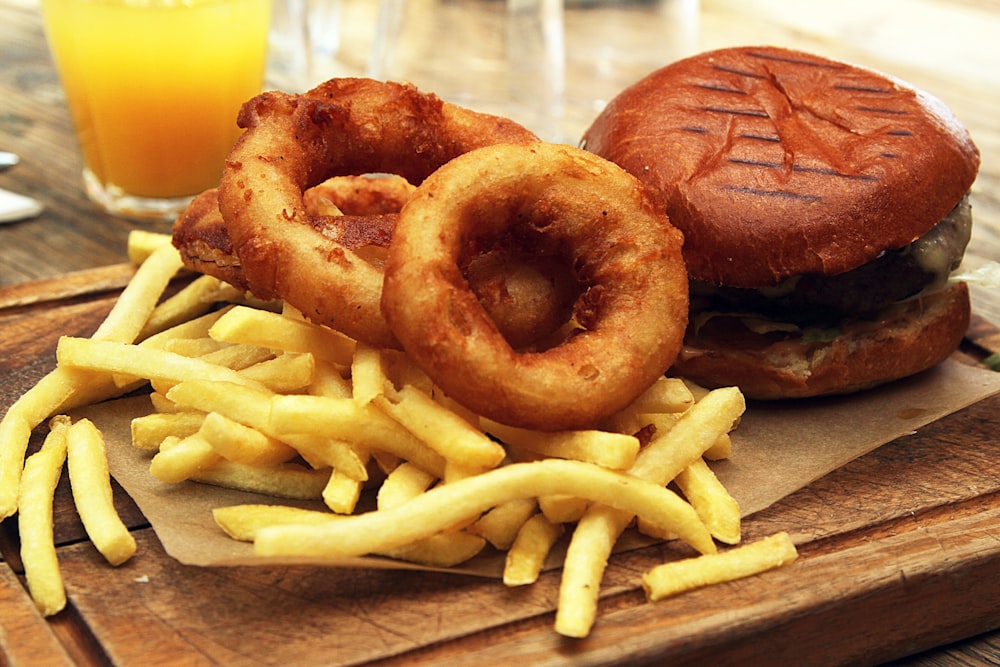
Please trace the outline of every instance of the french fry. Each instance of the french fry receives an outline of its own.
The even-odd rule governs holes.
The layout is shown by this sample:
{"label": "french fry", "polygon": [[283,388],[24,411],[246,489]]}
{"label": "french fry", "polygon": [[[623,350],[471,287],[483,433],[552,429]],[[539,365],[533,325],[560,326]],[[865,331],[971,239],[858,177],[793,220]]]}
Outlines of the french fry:
{"label": "french fry", "polygon": [[161,380],[169,382],[180,382],[192,379],[210,380],[263,388],[261,384],[243,376],[229,368],[157,349],[120,343],[82,338],[62,337],[58,342],[56,354],[60,366],[127,376],[138,376],[152,380]]}
{"label": "french fry", "polygon": [[307,387],[312,383],[315,367],[314,355],[308,353],[285,353],[274,358],[257,363],[240,371],[241,375],[256,382],[278,393],[290,393]]}
{"label": "french fry", "polygon": [[[232,538],[243,541],[253,541],[261,530],[268,527],[292,525],[310,527],[321,527],[346,518],[325,512],[275,505],[240,505],[213,509],[213,516],[217,524]],[[381,551],[378,555],[435,567],[452,567],[471,558],[481,551],[486,542],[483,538],[460,531],[433,535],[424,540]]]}
{"label": "french fry", "polygon": [[171,340],[208,338],[208,333],[212,325],[226,312],[227,308],[223,308],[177,324],[142,339],[138,344],[144,347],[164,348]]}
{"label": "french fry", "polygon": [[184,437],[194,434],[200,429],[205,418],[205,413],[190,411],[182,411],[169,413],[155,412],[137,417],[132,420],[130,425],[132,446],[137,449],[156,451],[159,447],[161,442],[169,435]]}
{"label": "french fry", "polygon": [[533,498],[522,498],[508,501],[500,504],[484,514],[468,528],[468,532],[480,535],[498,550],[506,550],[511,547],[522,525],[536,512],[538,502]]}
{"label": "french fry", "polygon": [[40,450],[25,460],[20,490],[18,524],[21,545],[20,554],[29,591],[36,607],[43,616],[49,616],[57,613],[65,607],[66,597],[54,542],[53,513],[54,492],[61,474],[66,456],[66,431],[68,427],[68,418],[57,417],[52,420],[49,431]]}
{"label": "french fry", "polygon": [[211,276],[203,275],[196,278],[190,283],[172,296],[158,304],[150,314],[136,340],[142,340],[154,334],[207,313],[215,303],[241,299],[242,293],[234,287]]}
{"label": "french fry", "polygon": [[136,340],[149,318],[170,281],[183,267],[179,252],[171,244],[157,247],[137,269],[135,274],[123,290],[109,313],[92,336],[93,340],[130,343]]}
{"label": "french fry", "polygon": [[590,503],[589,499],[563,495],[547,495],[539,498],[538,503],[541,513],[550,521],[554,523],[572,523],[578,521],[585,513]]}
{"label": "french fry", "polygon": [[344,365],[350,365],[355,347],[355,341],[331,329],[303,321],[297,321],[282,315],[245,306],[236,306],[217,321],[210,331],[210,335],[217,340],[234,343],[247,343],[278,350],[293,352],[310,352],[325,360]]}
{"label": "french fry", "polygon": [[227,535],[239,541],[252,542],[261,528],[274,525],[323,525],[329,522],[341,520],[343,517],[327,512],[289,506],[265,504],[244,504],[216,508],[212,510],[214,520]]}
{"label": "french fry", "polygon": [[318,359],[315,366],[313,380],[305,393],[309,395],[331,398],[352,398],[353,391],[351,382],[344,378],[333,364]]}
{"label": "french fry", "polygon": [[206,380],[187,380],[174,385],[166,394],[167,399],[182,407],[218,413],[234,421],[270,434],[267,428],[268,422],[268,412],[273,392],[262,387],[258,388],[231,383]]}
{"label": "french fry", "polygon": [[587,463],[553,459],[540,462],[505,466],[450,484],[440,485],[396,508],[347,517],[337,523],[315,528],[303,529],[293,526],[263,529],[255,539],[255,550],[260,555],[285,555],[300,554],[334,556],[360,555],[397,547],[432,535],[508,500],[552,494],[576,495],[648,518],[656,525],[672,530],[700,553],[713,553],[717,549],[710,535],[689,505],[664,487]]}
{"label": "french fry", "polygon": [[172,245],[172,239],[171,235],[162,233],[154,232],[142,229],[134,229],[129,232],[127,239],[127,246],[126,250],[129,261],[137,266],[142,264],[148,257],[160,247]]}
{"label": "french fry", "polygon": [[649,600],[656,601],[688,590],[747,577],[788,564],[797,559],[797,550],[787,533],[780,532],[763,539],[722,552],[663,564],[652,569],[643,575],[642,584]]}
{"label": "french fry", "polygon": [[296,456],[296,450],[284,442],[265,434],[254,428],[244,425],[216,412],[211,412],[204,416],[197,432],[210,445],[212,449],[222,457],[232,461],[249,465],[268,466],[283,463],[290,460]]}
{"label": "french fry", "polygon": [[412,464],[404,462],[389,473],[379,488],[376,501],[378,509],[390,509],[401,505],[424,492],[435,482],[437,478],[418,467]]}
{"label": "french fry", "polygon": [[719,436],[713,445],[704,452],[703,457],[710,461],[724,460],[730,458],[732,453],[732,440],[730,434],[726,433]]}
{"label": "french fry", "polygon": [[57,367],[19,397],[8,409],[0,423],[0,520],[13,515],[17,510],[19,483],[31,432],[44,421],[58,412],[65,411],[84,404],[120,395],[124,391],[116,385],[109,376],[72,368]]}
{"label": "french fry", "polygon": [[218,342],[206,337],[207,338],[176,338],[164,341],[163,345],[158,347],[162,350],[190,358],[203,357],[209,354],[217,352],[225,347],[226,344]]}
{"label": "french fry", "polygon": [[351,368],[351,382],[353,389],[353,396],[355,400],[364,405],[383,392],[387,378],[382,367],[382,356],[380,350],[365,344],[358,343],[353,356]]}
{"label": "french fry", "polygon": [[585,430],[554,432],[544,432],[511,427],[489,420],[482,420],[483,429],[506,443],[546,456],[591,462],[611,469],[626,470],[634,463],[639,450],[639,441],[635,436],[597,430]]}
{"label": "french fry", "polygon": [[363,488],[363,482],[352,478],[337,470],[333,470],[322,492],[322,498],[326,506],[332,511],[338,514],[350,514],[354,512]]}
{"label": "french fry", "polygon": [[640,452],[635,464],[629,471],[634,476],[667,484],[682,470],[696,460],[717,441],[720,435],[728,432],[733,428],[745,409],[745,400],[738,389],[732,387],[713,390],[693,405],[673,427],[661,437],[654,436],[653,440]]}
{"label": "french fry", "polygon": [[202,471],[209,469],[218,462],[221,458],[208,441],[203,438],[198,432],[190,436],[180,439],[169,446],[162,446],[150,462],[149,472],[158,480],[169,483],[178,483],[193,477]]}
{"label": "french fry", "polygon": [[[610,555],[619,537],[634,516],[628,512],[603,505],[591,506],[574,528],[566,553],[557,606],[555,625],[556,632],[567,637],[581,638],[588,636],[596,618],[598,597],[601,583]],[[671,527],[659,527],[667,532],[674,532]]]}
{"label": "french fry", "polygon": [[221,348],[202,356],[200,360],[240,371],[273,359],[277,356],[275,352],[266,348],[251,345],[237,344],[224,344]]}
{"label": "french fry", "polygon": [[67,464],[76,509],[89,537],[97,549],[111,565],[116,566],[126,562],[136,551],[136,542],[115,509],[103,437],[95,425],[87,419],[82,419],[69,426],[66,432]]}
{"label": "french fry", "polygon": [[341,399],[322,396],[292,395],[276,395],[271,399],[270,412],[270,426],[275,436],[290,442],[294,434],[311,433],[322,433],[328,437],[355,443],[373,452],[377,450],[389,453],[411,462],[437,477],[443,477],[445,466],[444,458],[394,420],[373,405],[361,406],[352,399]]}
{"label": "french fry", "polygon": [[373,398],[372,402],[447,460],[456,462],[466,467],[479,468],[491,468],[500,464],[506,456],[504,448],[472,425],[434,400],[428,395],[416,387],[407,386],[389,395],[378,395]]}
{"label": "french fry", "polygon": [[322,498],[322,494],[332,472],[328,469],[316,470],[291,462],[270,466],[250,466],[221,459],[211,467],[192,476],[193,480],[218,486],[283,498],[305,500],[317,500]]}
{"label": "french fry", "polygon": [[523,525],[507,554],[502,578],[505,585],[510,587],[530,584],[536,581],[548,555],[552,547],[565,530],[562,524],[550,521],[542,514],[536,514]]}
{"label": "french fry", "polygon": [[[633,517],[625,512],[606,507],[591,506],[575,527],[567,552],[560,588],[555,625],[557,633],[570,637],[584,637],[588,635],[595,619],[600,585],[607,562],[616,541]],[[706,393],[668,430],[660,430],[638,456],[629,473],[638,478],[666,485],[682,470],[716,442],[721,433],[728,433],[745,410],[745,400],[737,388],[725,388]],[[677,534],[671,526],[657,526],[658,531]]]}
{"label": "french fry", "polygon": [[420,564],[425,566],[446,568],[455,566],[468,560],[478,554],[486,544],[484,538],[459,530],[432,535],[412,543],[378,551],[377,555]]}
{"label": "french fry", "polygon": [[679,378],[662,376],[631,403],[628,409],[641,413],[681,413],[690,408],[695,402],[695,398],[689,387]]}
{"label": "french fry", "polygon": [[739,505],[722,484],[702,458],[694,461],[673,479],[684,496],[695,509],[716,540],[729,545],[739,544],[741,534],[741,518]]}
{"label": "french fry", "polygon": [[[315,467],[332,467],[353,478],[363,481],[367,478],[367,472],[357,453],[348,443],[341,441],[336,433],[317,435],[324,432],[317,430],[293,433],[281,433],[272,427],[272,401],[277,398],[311,398],[298,395],[279,396],[268,390],[219,382],[194,380],[177,384],[167,392],[167,398],[182,406],[215,412],[241,424],[251,427],[272,438],[282,441],[294,448]],[[340,400],[354,406],[351,399],[329,399],[335,402]]]}
{"label": "french fry", "polygon": [[[8,410],[0,424],[0,521],[17,511],[18,490],[30,433],[45,420],[58,412],[119,395],[129,388],[118,386],[110,377],[69,368],[57,367],[19,398]],[[108,314],[91,337],[96,340],[130,342],[135,340],[170,280],[182,267],[179,254],[171,245],[157,246],[139,267]]]}

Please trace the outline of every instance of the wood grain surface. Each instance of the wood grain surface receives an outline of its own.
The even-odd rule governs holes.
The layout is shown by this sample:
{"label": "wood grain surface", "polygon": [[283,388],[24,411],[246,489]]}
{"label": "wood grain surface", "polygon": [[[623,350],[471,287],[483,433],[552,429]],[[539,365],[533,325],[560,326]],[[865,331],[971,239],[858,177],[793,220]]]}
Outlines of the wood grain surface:
{"label": "wood grain surface", "polygon": [[[119,569],[106,565],[87,541],[63,480],[56,493],[56,540],[71,605],[49,621],[39,617],[24,589],[14,520],[0,523],[0,665],[168,665],[673,664],[871,664],[895,660],[908,665],[984,664],[1000,660],[1000,397],[996,395],[880,448],[745,520],[746,540],[787,529],[800,543],[801,559],[791,567],[653,604],[645,602],[637,577],[674,547],[665,544],[614,556],[606,575],[598,624],[585,641],[566,641],[551,630],[559,572],[546,572],[535,586],[510,591],[493,580],[447,574],[284,567],[197,568],[182,565],[166,555],[144,517],[117,486],[116,502],[140,544],[137,557]],[[132,270],[124,263],[126,234],[137,225],[102,213],[82,193],[79,158],[61,88],[45,46],[37,0],[0,0],[0,149],[19,152],[23,163],[0,174],[0,186],[36,197],[47,207],[41,217],[0,228],[0,410],[54,366],[53,352],[59,335],[87,335],[96,327]],[[969,266],[1000,260],[1000,74],[1000,6],[988,0],[843,0],[837,3],[788,3],[781,0],[702,0],[701,47],[754,43],[780,44],[859,62],[897,75],[940,96],[971,129],[984,161],[972,193],[975,223]],[[972,360],[1000,350],[1000,297],[994,289],[973,288],[976,317],[963,353]]]}

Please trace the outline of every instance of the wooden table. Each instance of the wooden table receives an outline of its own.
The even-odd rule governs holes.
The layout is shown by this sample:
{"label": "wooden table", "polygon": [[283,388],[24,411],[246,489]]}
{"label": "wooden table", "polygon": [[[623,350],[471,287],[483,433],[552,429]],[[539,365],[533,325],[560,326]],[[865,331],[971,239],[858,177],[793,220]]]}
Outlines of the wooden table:
{"label": "wooden table", "polygon": [[[616,556],[608,571],[599,622],[587,641],[563,641],[551,629],[559,572],[548,572],[530,589],[509,591],[493,581],[450,575],[301,568],[198,568],[182,566],[165,554],[139,511],[119,489],[121,510],[140,543],[137,557],[120,569],[100,563],[73,513],[64,480],[58,494],[56,538],[71,605],[48,622],[37,615],[22,585],[14,521],[0,526],[0,662],[13,665],[102,664],[474,664],[522,661],[543,664],[692,664],[699,661],[802,664],[875,663],[916,654],[908,664],[942,664],[1000,658],[1000,397],[995,396],[874,451],[745,521],[747,540],[785,529],[802,539],[801,559],[793,568],[648,605],[637,586],[637,574],[660,559],[659,546]],[[58,80],[46,50],[35,1],[3,0],[0,4],[0,149],[19,152],[23,164],[0,175],[0,186],[35,196],[47,207],[41,218],[0,228],[0,374],[0,406],[6,406],[54,364],[53,349],[58,334],[87,335],[99,321],[130,272],[122,265],[129,222],[105,215],[82,196],[78,154]],[[994,117],[1000,102],[1000,6],[987,0],[955,2],[924,0],[842,0],[837,3],[785,3],[778,0],[703,0],[701,44],[705,48],[744,43],[777,43],[862,62],[894,73],[935,93],[958,112],[982,149],[983,167],[972,194],[976,224],[968,262],[972,266],[1000,258],[1000,128]],[[973,306],[980,318],[970,336],[990,347],[998,337],[988,322],[1000,322],[1000,295],[976,287]]]}

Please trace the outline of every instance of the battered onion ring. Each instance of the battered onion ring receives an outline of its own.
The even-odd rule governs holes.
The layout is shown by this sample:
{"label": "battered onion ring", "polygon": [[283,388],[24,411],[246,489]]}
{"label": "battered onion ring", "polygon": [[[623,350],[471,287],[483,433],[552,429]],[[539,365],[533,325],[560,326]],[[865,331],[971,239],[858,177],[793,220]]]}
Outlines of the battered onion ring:
{"label": "battered onion ring", "polygon": [[467,110],[405,85],[362,79],[333,79],[304,94],[265,93],[243,104],[237,123],[247,129],[232,150],[223,171],[219,191],[220,208],[246,280],[255,293],[275,293],[314,321],[332,326],[357,339],[381,347],[398,347],[398,342],[379,313],[382,273],[338,241],[317,233],[325,224],[307,212],[303,200],[303,191],[333,176],[374,173],[399,174],[416,185],[453,157],[489,144],[535,142],[537,137],[512,121]]}
{"label": "battered onion ring", "polygon": [[[464,271],[473,290],[506,339],[517,349],[543,342],[567,320],[578,290],[567,267],[550,259],[507,248],[499,248],[474,257]],[[335,177],[307,191],[304,196],[307,211],[324,224],[315,231],[337,241],[380,270],[384,263],[397,212],[415,188],[403,179],[356,177]],[[173,228],[173,241],[188,269],[218,278],[246,292],[253,292],[244,277],[239,258],[235,256],[227,229],[218,207],[218,191],[213,188],[199,195],[177,219]],[[253,293],[259,299],[270,300],[277,295]],[[341,209],[352,214],[340,216]]]}
{"label": "battered onion ring", "polygon": [[[688,311],[687,274],[681,255],[682,237],[637,180],[610,162],[570,146],[539,143],[531,145],[499,145],[480,149],[454,159],[423,182],[401,211],[386,261],[382,311],[406,351],[448,395],[480,414],[503,423],[544,430],[592,427],[630,402],[668,369],[681,347]],[[460,268],[469,247],[507,237],[564,258],[584,290],[575,305],[575,319],[583,329],[554,347],[540,352],[518,353],[504,340],[463,278]]]}
{"label": "battered onion ring", "polygon": [[354,215],[374,215],[398,212],[414,191],[415,186],[398,175],[354,175],[333,177],[303,192],[303,199],[306,210],[315,216]]}

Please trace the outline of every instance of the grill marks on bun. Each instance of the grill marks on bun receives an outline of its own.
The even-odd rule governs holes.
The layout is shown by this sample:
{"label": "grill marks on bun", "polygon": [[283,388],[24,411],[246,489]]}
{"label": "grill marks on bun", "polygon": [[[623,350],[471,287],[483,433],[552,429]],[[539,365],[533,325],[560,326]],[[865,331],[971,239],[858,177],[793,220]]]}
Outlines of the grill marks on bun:
{"label": "grill marks on bun", "polygon": [[[758,103],[746,80],[754,82],[768,82],[780,88],[784,73],[750,71],[714,64],[712,70],[737,79],[697,81],[688,84],[710,93],[719,93],[717,102],[698,106],[695,111],[704,113],[736,116],[765,121],[774,129],[769,134],[763,126],[760,131],[742,131],[737,138],[742,140],[759,141],[783,147],[781,129],[768,111]],[[804,164],[759,158],[731,156],[727,159],[729,163],[749,168],[788,170],[793,174],[817,175],[877,182],[880,176],[870,167],[863,173],[845,171],[827,163]],[[890,116],[909,116],[911,112],[905,108],[891,106],[878,102],[880,98],[891,104],[898,91],[892,86],[853,82],[840,82],[835,79],[828,84],[831,90],[863,97],[865,101],[854,105],[854,111],[865,114],[886,114]],[[774,197],[811,202],[821,201],[822,195],[812,190],[808,180],[796,182],[789,179],[788,186],[780,189],[769,189],[730,185],[722,187],[726,190],[757,197]],[[829,62],[821,62],[805,58],[783,57],[761,52],[749,52],[747,57],[766,62],[772,61],[799,67],[824,69],[833,72],[854,72],[853,68]],[[911,137],[912,133],[908,129],[886,129],[886,135],[890,137]],[[704,126],[680,128],[708,135],[713,131]],[[898,159],[899,152],[883,151],[879,156],[889,159]],[[728,100],[735,102],[734,106],[725,105]],[[734,179],[748,178],[738,174]],[[750,152],[758,152],[755,146]]]}
{"label": "grill marks on bun", "polygon": [[704,282],[739,287],[767,287],[799,273],[840,273],[860,266],[885,251],[907,245],[933,227],[968,190],[978,167],[978,153],[963,127],[941,103],[899,81],[873,71],[798,52],[770,47],[730,48],[701,54],[661,69],[619,94],[584,135],[584,147],[618,163],[664,195],[670,220],[685,233],[685,255],[691,276]]}
{"label": "grill marks on bun", "polygon": [[744,47],[709,52],[666,66],[617,95],[585,133],[582,145],[627,169],[660,195],[672,223],[684,232],[684,256],[692,286],[692,310],[684,348],[671,372],[709,387],[737,385],[750,398],[802,397],[855,391],[912,374],[935,365],[954,351],[969,324],[968,292],[961,282],[943,289],[938,279],[949,266],[955,266],[968,241],[967,210],[956,205],[967,193],[978,171],[979,153],[964,127],[940,101],[890,76],[812,55],[773,47]]}

